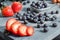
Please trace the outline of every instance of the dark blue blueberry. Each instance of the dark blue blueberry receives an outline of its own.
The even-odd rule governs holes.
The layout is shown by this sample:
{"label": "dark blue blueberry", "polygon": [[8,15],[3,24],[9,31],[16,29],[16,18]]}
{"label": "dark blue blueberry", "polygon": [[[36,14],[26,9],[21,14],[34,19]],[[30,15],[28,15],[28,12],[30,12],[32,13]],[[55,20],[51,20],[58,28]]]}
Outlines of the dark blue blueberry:
{"label": "dark blue blueberry", "polygon": [[46,14],[48,13],[44,12],[44,16],[48,15]]}
{"label": "dark blue blueberry", "polygon": [[27,16],[28,19],[30,19],[30,16]]}
{"label": "dark blue blueberry", "polygon": [[42,17],[42,14],[39,14],[38,16],[39,18]]}
{"label": "dark blue blueberry", "polygon": [[40,6],[39,5],[38,1],[37,3],[35,3],[36,6]]}
{"label": "dark blue blueberry", "polygon": [[20,15],[19,20],[23,21],[22,15],[21,17]]}
{"label": "dark blue blueberry", "polygon": [[27,20],[29,20],[31,18],[28,16],[26,16]]}
{"label": "dark blue blueberry", "polygon": [[30,11],[30,8],[27,8],[27,11]]}
{"label": "dark blue blueberry", "polygon": [[60,12],[57,11],[54,13],[58,14]]}
{"label": "dark blue blueberry", "polygon": [[45,21],[49,21],[49,17],[45,17]]}
{"label": "dark blue blueberry", "polygon": [[17,12],[16,17],[17,18],[21,17],[20,16]]}
{"label": "dark blue blueberry", "polygon": [[35,3],[33,0],[32,3]]}
{"label": "dark blue blueberry", "polygon": [[47,28],[47,25],[45,24],[44,23],[43,28]]}
{"label": "dark blue blueberry", "polygon": [[21,1],[25,1],[27,0],[23,0]]}
{"label": "dark blue blueberry", "polygon": [[54,18],[50,18],[50,21],[54,21],[55,19]]}
{"label": "dark blue blueberry", "polygon": [[38,20],[37,19],[33,19],[36,24]]}
{"label": "dark blue blueberry", "polygon": [[26,13],[24,13],[23,16],[26,16]]}
{"label": "dark blue blueberry", "polygon": [[58,24],[54,23],[53,22],[52,27],[57,27],[57,25]]}
{"label": "dark blue blueberry", "polygon": [[37,24],[37,28],[40,28],[41,27],[40,24]]}
{"label": "dark blue blueberry", "polygon": [[51,10],[51,14],[54,14],[53,10],[52,12]]}
{"label": "dark blue blueberry", "polygon": [[23,5],[26,5],[26,2],[23,2]]}
{"label": "dark blue blueberry", "polygon": [[31,15],[30,13],[30,17],[33,17],[32,13]]}
{"label": "dark blue blueberry", "polygon": [[44,5],[42,5],[42,8],[44,8]]}
{"label": "dark blue blueberry", "polygon": [[30,6],[33,6],[33,4],[30,4]]}
{"label": "dark blue blueberry", "polygon": [[40,23],[41,24],[45,23],[41,20]]}
{"label": "dark blue blueberry", "polygon": [[44,33],[48,31],[45,27],[43,30]]}
{"label": "dark blue blueberry", "polygon": [[31,6],[34,7],[35,7],[35,3],[32,3]]}
{"label": "dark blue blueberry", "polygon": [[30,1],[28,0],[27,3],[30,3]]}
{"label": "dark blue blueberry", "polygon": [[43,19],[39,18],[38,21],[41,21]]}
{"label": "dark blue blueberry", "polygon": [[47,6],[47,4],[45,3],[43,3],[45,9]]}

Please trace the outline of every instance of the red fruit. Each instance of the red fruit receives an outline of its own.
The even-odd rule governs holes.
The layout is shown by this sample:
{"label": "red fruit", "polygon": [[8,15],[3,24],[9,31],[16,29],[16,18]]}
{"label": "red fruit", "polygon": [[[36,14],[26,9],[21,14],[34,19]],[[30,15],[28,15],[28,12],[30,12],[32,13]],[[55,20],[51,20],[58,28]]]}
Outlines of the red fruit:
{"label": "red fruit", "polygon": [[14,22],[18,21],[14,18],[11,18],[7,20],[6,25],[6,30],[10,31],[11,26]]}
{"label": "red fruit", "polygon": [[26,36],[27,35],[26,30],[27,30],[27,26],[25,25],[21,25],[18,29],[18,34],[21,36]]}
{"label": "red fruit", "polygon": [[2,15],[7,17],[12,16],[14,15],[13,10],[12,11],[11,7],[7,6],[3,8],[2,11]]}
{"label": "red fruit", "polygon": [[34,28],[30,26],[30,27],[27,28],[27,34],[28,36],[32,36],[34,32]]}
{"label": "red fruit", "polygon": [[18,21],[14,22],[11,26],[11,32],[16,35],[18,34],[18,27],[22,24]]}
{"label": "red fruit", "polygon": [[22,7],[22,4],[19,2],[13,2],[12,4],[12,8],[15,14],[16,13],[18,12],[21,11]]}

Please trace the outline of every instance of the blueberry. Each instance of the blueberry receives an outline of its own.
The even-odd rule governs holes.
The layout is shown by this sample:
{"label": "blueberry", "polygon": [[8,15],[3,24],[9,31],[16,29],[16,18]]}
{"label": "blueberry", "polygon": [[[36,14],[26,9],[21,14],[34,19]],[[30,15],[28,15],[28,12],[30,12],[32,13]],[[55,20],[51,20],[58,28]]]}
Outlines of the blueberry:
{"label": "blueberry", "polygon": [[60,12],[57,11],[54,13],[58,14]]}
{"label": "blueberry", "polygon": [[39,18],[38,21],[41,21],[43,19]]}
{"label": "blueberry", "polygon": [[41,24],[45,23],[41,20],[40,23]]}
{"label": "blueberry", "polygon": [[44,12],[44,16],[48,15],[46,14],[48,13]]}
{"label": "blueberry", "polygon": [[22,17],[19,17],[19,20],[22,20]]}
{"label": "blueberry", "polygon": [[37,19],[33,19],[36,24],[38,20]]}
{"label": "blueberry", "polygon": [[30,16],[26,16],[27,20],[31,19],[30,18]]}
{"label": "blueberry", "polygon": [[25,1],[27,0],[23,0],[21,1]]}
{"label": "blueberry", "polygon": [[30,3],[30,1],[28,0],[27,3]]}
{"label": "blueberry", "polygon": [[45,28],[44,27],[43,32],[46,32],[49,31]]}
{"label": "blueberry", "polygon": [[30,4],[30,6],[33,6],[33,4]]}
{"label": "blueberry", "polygon": [[54,23],[53,22],[52,27],[57,27],[57,25],[58,24]]}
{"label": "blueberry", "polygon": [[37,28],[40,28],[41,27],[40,24],[37,24]]}
{"label": "blueberry", "polygon": [[16,16],[16,18],[19,18],[20,17],[17,13]]}
{"label": "blueberry", "polygon": [[48,21],[50,19],[47,17],[45,17],[45,21]]}
{"label": "blueberry", "polygon": [[51,10],[51,14],[54,14],[53,10],[52,12]]}
{"label": "blueberry", "polygon": [[32,20],[33,20],[33,18],[29,18]]}
{"label": "blueberry", "polygon": [[32,13],[31,15],[30,13],[30,17],[33,17]]}
{"label": "blueberry", "polygon": [[30,8],[28,6],[27,11],[30,11]]}
{"label": "blueberry", "polygon": [[43,28],[47,28],[47,25],[45,24],[44,23]]}
{"label": "blueberry", "polygon": [[31,6],[34,7],[35,7],[35,3],[32,3]]}
{"label": "blueberry", "polygon": [[26,2],[23,2],[23,5],[26,5]]}
{"label": "blueberry", "polygon": [[39,18],[42,17],[42,14],[39,14],[38,16]]}
{"label": "blueberry", "polygon": [[38,2],[34,4],[37,6],[39,6]]}
{"label": "blueberry", "polygon": [[44,8],[44,5],[42,5],[42,8]]}
{"label": "blueberry", "polygon": [[47,4],[45,3],[43,3],[45,9],[47,6]]}
{"label": "blueberry", "polygon": [[27,13],[23,13],[23,16],[27,15],[25,14]]}
{"label": "blueberry", "polygon": [[50,18],[50,21],[54,21],[55,19],[54,18]]}

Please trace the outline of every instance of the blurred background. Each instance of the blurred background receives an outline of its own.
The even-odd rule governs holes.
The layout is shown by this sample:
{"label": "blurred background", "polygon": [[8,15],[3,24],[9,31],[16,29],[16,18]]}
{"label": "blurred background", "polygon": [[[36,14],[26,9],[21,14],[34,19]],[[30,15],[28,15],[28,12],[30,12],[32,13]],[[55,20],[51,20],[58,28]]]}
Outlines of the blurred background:
{"label": "blurred background", "polygon": [[[9,1],[7,0],[0,0],[0,2],[3,1]],[[8,0],[11,1],[16,1],[14,0]],[[50,0],[45,0],[48,1],[52,1]],[[15,0],[17,1],[19,0]],[[42,1],[43,0],[41,0],[41,1]]]}

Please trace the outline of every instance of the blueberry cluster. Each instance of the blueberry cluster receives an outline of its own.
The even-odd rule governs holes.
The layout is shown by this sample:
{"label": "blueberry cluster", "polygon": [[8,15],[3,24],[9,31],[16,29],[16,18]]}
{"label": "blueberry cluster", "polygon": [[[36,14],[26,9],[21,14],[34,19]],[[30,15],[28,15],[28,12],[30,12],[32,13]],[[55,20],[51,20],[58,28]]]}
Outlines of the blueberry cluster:
{"label": "blueberry cluster", "polygon": [[26,1],[25,2],[24,0],[23,5],[27,5],[25,4],[29,3],[31,2],[29,0]]}
{"label": "blueberry cluster", "polygon": [[[57,19],[57,17],[55,16],[50,17],[47,12],[42,13],[44,14],[40,13],[37,15],[34,11],[30,11],[32,10],[28,7],[26,10],[28,12],[24,13],[23,14],[22,16],[20,13],[20,16],[18,12],[16,16],[20,21],[24,21],[24,24],[27,24],[29,22],[33,23],[37,23],[37,28],[43,27],[41,28],[43,28],[43,32],[47,32],[49,30],[45,29],[48,27],[47,24],[44,23],[48,21],[53,21]],[[51,14],[58,14],[58,11],[53,12],[52,10],[50,13]],[[57,27],[57,25],[58,24],[54,23],[50,26],[53,27]]]}
{"label": "blueberry cluster", "polygon": [[59,13],[57,9],[55,12],[51,11],[50,14],[58,14]]}
{"label": "blueberry cluster", "polygon": [[43,8],[47,8],[48,5],[44,2],[36,2],[35,4],[34,0],[31,5],[31,6],[36,8],[39,9]]}

